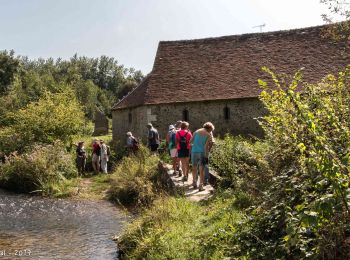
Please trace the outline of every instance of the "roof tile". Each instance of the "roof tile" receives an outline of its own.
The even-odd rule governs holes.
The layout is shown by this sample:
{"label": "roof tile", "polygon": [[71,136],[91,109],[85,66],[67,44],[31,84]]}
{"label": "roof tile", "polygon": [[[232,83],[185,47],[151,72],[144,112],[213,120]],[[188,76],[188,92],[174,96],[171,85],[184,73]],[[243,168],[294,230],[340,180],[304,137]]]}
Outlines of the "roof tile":
{"label": "roof tile", "polygon": [[350,61],[349,52],[344,52],[345,43],[336,43],[328,39],[322,38],[320,34],[324,26],[313,27],[293,30],[231,36],[193,40],[173,41],[166,41],[160,42],[152,71],[136,89],[114,106],[114,109],[132,107],[147,104],[152,104],[215,100],[257,97],[261,91],[257,83],[258,78],[268,79],[261,70],[261,66],[266,66],[278,73],[294,74],[299,68],[304,67],[304,79],[309,82],[316,82],[329,73],[334,73],[343,69]]}

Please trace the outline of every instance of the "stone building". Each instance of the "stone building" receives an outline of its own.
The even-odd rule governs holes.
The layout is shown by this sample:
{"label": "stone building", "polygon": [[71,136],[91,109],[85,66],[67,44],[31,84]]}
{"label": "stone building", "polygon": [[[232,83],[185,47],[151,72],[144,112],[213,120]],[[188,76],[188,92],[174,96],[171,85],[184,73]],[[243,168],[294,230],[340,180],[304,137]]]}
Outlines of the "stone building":
{"label": "stone building", "polygon": [[126,131],[132,131],[136,136],[145,138],[146,132],[146,125],[149,121],[159,130],[161,137],[165,136],[169,124],[174,124],[178,119],[189,121],[191,131],[201,127],[204,122],[209,121],[213,122],[216,128],[215,135],[222,135],[229,132],[233,134],[252,135],[260,137],[264,134],[256,119],[262,116],[267,112],[258,98],[261,90],[257,82],[258,78],[268,80],[268,76],[262,72],[261,67],[266,66],[278,73],[294,74],[299,68],[304,67],[304,80],[311,83],[318,81],[328,74],[343,70],[350,60],[348,54],[344,52],[345,44],[334,42],[321,36],[324,26],[273,32],[249,34],[192,40],[170,41],[163,41],[159,44],[152,71],[148,75],[141,84],[115,105],[112,112],[113,120],[113,139],[118,140],[124,140]]}
{"label": "stone building", "polygon": [[108,134],[109,123],[107,118],[103,112],[98,108],[97,107],[94,116],[94,130],[93,135],[96,136],[100,135],[104,135]]}

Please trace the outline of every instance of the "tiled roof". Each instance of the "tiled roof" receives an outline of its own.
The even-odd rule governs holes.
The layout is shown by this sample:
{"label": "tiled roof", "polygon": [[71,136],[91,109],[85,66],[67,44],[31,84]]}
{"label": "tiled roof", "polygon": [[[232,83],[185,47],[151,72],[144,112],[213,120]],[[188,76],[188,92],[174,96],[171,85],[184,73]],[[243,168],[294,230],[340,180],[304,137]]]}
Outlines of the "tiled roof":
{"label": "tiled roof", "polygon": [[329,73],[335,73],[343,69],[350,61],[349,52],[344,51],[345,43],[337,43],[321,37],[321,31],[325,26],[319,26],[294,30],[260,33],[193,40],[173,41],[166,41],[160,42],[154,63],[153,69],[146,79],[132,92],[117,104],[114,109],[130,107],[146,104],[155,104],[243,98],[257,97],[261,91],[257,83],[258,78],[267,79],[266,74],[260,70],[262,66],[266,66],[278,73],[294,74],[299,68],[304,67],[304,79],[308,82],[316,82]]}

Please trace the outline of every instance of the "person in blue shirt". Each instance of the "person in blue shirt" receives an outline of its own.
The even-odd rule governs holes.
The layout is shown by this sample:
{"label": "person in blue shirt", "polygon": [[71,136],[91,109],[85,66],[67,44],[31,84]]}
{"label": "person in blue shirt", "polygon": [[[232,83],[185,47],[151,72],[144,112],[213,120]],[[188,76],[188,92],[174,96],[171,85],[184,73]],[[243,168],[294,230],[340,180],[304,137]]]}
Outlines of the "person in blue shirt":
{"label": "person in blue shirt", "polygon": [[193,135],[190,141],[192,145],[191,153],[192,163],[193,169],[192,167],[193,181],[193,188],[196,189],[197,187],[197,167],[199,167],[200,176],[199,191],[205,190],[203,189],[204,182],[204,167],[206,163],[211,148],[213,143],[213,137],[212,133],[215,129],[213,124],[210,122],[208,122],[203,125],[203,128],[198,129]]}

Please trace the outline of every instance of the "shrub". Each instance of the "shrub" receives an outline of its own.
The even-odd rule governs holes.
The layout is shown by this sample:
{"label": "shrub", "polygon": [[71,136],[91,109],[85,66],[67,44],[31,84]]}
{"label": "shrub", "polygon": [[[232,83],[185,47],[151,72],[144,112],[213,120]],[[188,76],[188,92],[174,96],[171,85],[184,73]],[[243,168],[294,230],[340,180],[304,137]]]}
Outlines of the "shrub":
{"label": "shrub", "polygon": [[12,154],[4,164],[0,164],[0,185],[3,187],[20,192],[34,192],[47,195],[62,192],[62,182],[66,181],[66,178],[69,178],[77,176],[76,168],[75,166],[73,157],[68,153],[66,151],[63,144],[57,142],[51,145],[34,145],[26,152],[20,155],[16,154],[17,153]]}
{"label": "shrub", "polygon": [[[218,172],[220,176],[224,178],[220,185],[223,187],[234,187],[237,192],[241,192],[241,191],[250,193],[255,196],[259,195],[266,185],[271,176],[270,166],[269,165],[265,155],[267,154],[270,148],[268,144],[260,141],[252,142],[242,137],[234,137],[227,134],[223,140],[218,139],[211,154],[211,166]],[[251,195],[246,194],[246,197]]]}
{"label": "shrub", "polygon": [[[241,233],[242,248],[250,257],[279,257],[345,259],[349,258],[350,247],[348,241],[350,230],[348,222],[350,214],[349,206],[350,192],[349,186],[350,144],[350,116],[349,112],[350,102],[350,66],[337,76],[330,75],[320,83],[314,85],[302,84],[302,75],[299,71],[290,81],[286,76],[276,75],[267,69],[264,69],[272,76],[275,86],[270,86],[267,82],[259,81],[263,89],[261,99],[269,110],[269,115],[265,117],[262,123],[268,141],[273,149],[269,155],[274,177],[265,191],[266,197],[265,202],[255,207],[251,214],[253,219],[246,224],[251,228]],[[302,92],[295,91],[302,88]]]}
{"label": "shrub", "polygon": [[10,152],[17,151],[21,152],[28,146],[34,143],[38,143],[53,144],[56,140],[60,140],[65,143],[71,142],[73,136],[79,134],[85,129],[84,124],[85,121],[83,112],[72,91],[67,90],[57,94],[47,93],[39,101],[31,103],[24,108],[7,115],[13,122],[10,126],[0,129],[0,149],[8,153]]}
{"label": "shrub", "polygon": [[140,148],[136,156],[133,155],[128,157],[124,157],[117,166],[111,176],[111,186],[110,193],[111,199],[126,206],[149,206],[159,193],[159,188],[160,186],[158,180],[159,175],[158,172],[158,165],[159,157],[155,155],[151,155],[148,149],[141,145]]}

